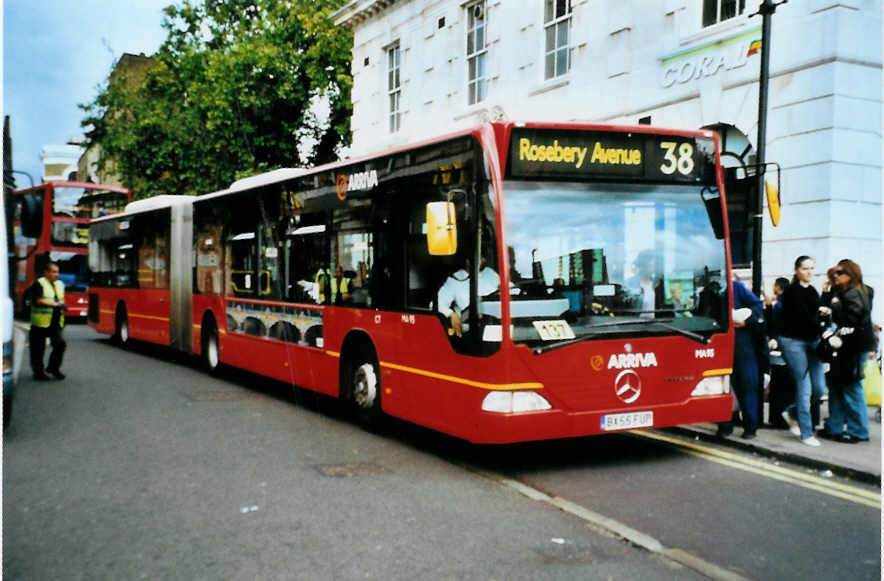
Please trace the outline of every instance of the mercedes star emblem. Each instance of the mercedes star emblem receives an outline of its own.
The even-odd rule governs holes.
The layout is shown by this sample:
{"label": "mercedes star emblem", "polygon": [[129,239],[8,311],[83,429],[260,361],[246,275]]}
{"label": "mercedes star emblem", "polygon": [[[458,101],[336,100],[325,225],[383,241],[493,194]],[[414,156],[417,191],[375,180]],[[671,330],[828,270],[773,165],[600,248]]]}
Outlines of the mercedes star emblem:
{"label": "mercedes star emblem", "polygon": [[620,372],[617,376],[614,383],[615,391],[616,395],[626,404],[630,404],[634,402],[639,398],[641,391],[641,381],[639,375],[631,369],[627,369]]}

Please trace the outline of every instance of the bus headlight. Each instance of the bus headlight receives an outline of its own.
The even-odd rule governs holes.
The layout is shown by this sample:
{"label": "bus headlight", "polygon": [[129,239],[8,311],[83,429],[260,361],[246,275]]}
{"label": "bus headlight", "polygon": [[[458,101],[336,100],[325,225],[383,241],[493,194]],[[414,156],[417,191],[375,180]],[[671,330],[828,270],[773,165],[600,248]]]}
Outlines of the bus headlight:
{"label": "bus headlight", "polygon": [[700,381],[691,393],[692,397],[698,396],[717,395],[721,395],[730,393],[730,375],[715,376],[706,377]]}
{"label": "bus headlight", "polygon": [[537,393],[526,391],[492,391],[484,399],[481,407],[483,411],[502,413],[512,413],[547,410],[552,408],[549,402],[543,397]]}

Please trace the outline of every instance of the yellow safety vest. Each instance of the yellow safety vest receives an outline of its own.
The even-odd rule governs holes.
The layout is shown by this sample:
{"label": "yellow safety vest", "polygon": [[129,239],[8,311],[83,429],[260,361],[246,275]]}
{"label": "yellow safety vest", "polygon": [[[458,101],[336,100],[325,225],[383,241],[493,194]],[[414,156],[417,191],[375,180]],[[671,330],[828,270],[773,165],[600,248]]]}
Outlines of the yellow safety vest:
{"label": "yellow safety vest", "polygon": [[339,290],[342,299],[344,294],[349,294],[349,285],[347,276],[341,279],[340,290],[338,287],[338,283],[337,279],[333,277],[331,280],[331,290],[332,304],[337,304]]}
{"label": "yellow safety vest", "polygon": [[[52,322],[53,307],[38,303],[38,297],[34,297],[34,301],[31,307],[31,317],[30,321],[32,326],[43,328],[48,328]],[[37,281],[42,289],[42,294],[41,298],[54,302],[58,302],[64,304],[64,285],[60,280],[56,280],[54,288],[50,281],[44,277],[40,277]],[[64,327],[64,315],[61,314],[59,320],[59,327]]]}
{"label": "yellow safety vest", "polygon": [[[330,278],[328,270],[320,268],[314,277],[314,281],[317,286],[317,295],[319,304],[325,304],[326,293],[328,289],[323,290],[323,286],[327,286],[329,278]],[[325,280],[325,285],[322,284],[323,277]]]}

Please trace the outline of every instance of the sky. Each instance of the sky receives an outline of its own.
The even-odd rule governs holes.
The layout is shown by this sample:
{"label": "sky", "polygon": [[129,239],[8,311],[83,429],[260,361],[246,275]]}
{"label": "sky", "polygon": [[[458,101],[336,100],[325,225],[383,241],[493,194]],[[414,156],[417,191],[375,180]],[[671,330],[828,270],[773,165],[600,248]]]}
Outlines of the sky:
{"label": "sky", "polygon": [[[40,153],[44,145],[59,145],[82,139],[83,129],[79,124],[86,114],[76,106],[91,102],[105,83],[115,62],[124,53],[151,55],[156,51],[165,38],[162,9],[175,1],[170,0],[1,0],[3,15],[3,72],[2,97],[3,115],[10,117],[14,169],[26,172],[38,183],[42,175]],[[27,187],[30,181],[24,175],[14,174],[18,187]]]}

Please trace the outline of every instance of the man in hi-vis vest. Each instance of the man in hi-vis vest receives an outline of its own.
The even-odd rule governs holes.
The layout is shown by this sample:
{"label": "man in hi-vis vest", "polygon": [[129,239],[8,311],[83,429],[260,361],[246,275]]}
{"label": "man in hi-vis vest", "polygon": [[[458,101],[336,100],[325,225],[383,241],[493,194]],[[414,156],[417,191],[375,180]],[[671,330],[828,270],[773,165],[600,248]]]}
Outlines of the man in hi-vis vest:
{"label": "man in hi-vis vest", "polygon": [[[66,345],[62,335],[62,329],[64,325],[64,285],[59,279],[59,268],[56,263],[50,262],[45,267],[44,274],[30,287],[31,299],[31,308],[29,340],[31,365],[35,380],[49,380],[47,372],[58,379],[65,379],[60,369]],[[47,337],[50,341],[52,349],[45,372],[43,362]]]}

